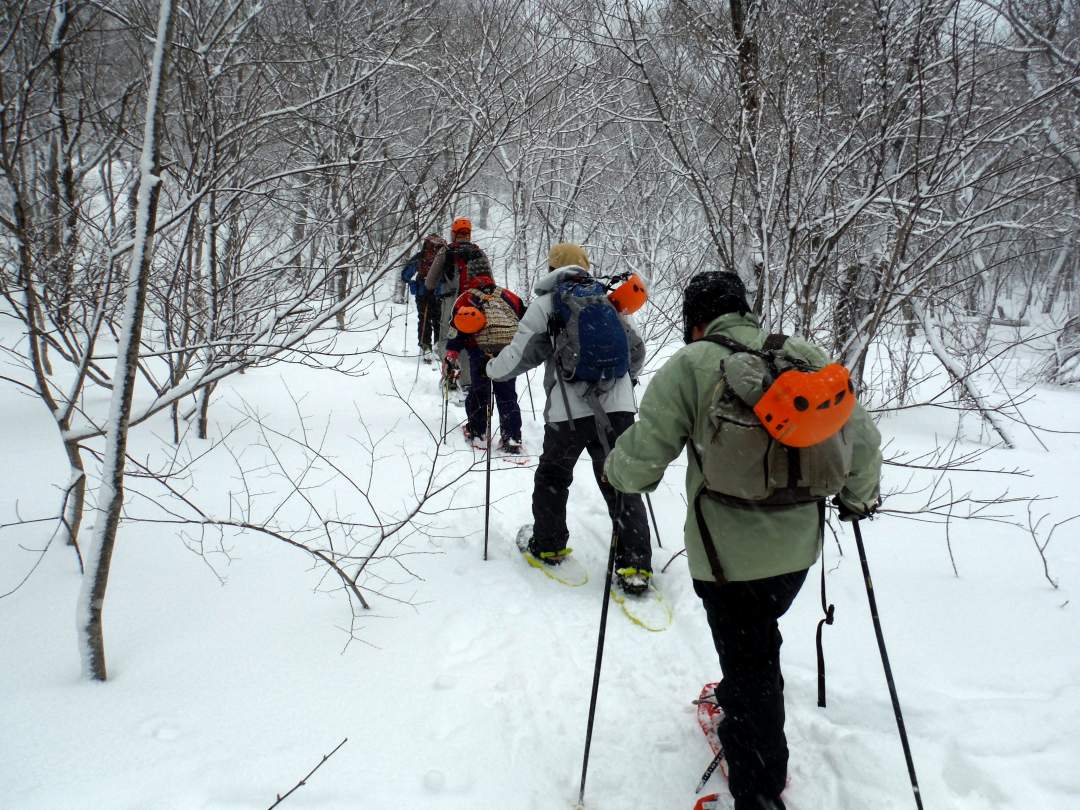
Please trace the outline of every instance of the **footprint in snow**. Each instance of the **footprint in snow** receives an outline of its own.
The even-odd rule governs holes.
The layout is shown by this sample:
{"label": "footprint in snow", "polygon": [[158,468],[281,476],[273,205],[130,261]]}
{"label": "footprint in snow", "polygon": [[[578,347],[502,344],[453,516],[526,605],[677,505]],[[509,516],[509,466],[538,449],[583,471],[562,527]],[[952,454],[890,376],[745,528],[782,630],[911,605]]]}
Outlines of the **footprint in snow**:
{"label": "footprint in snow", "polygon": [[181,728],[164,718],[150,718],[142,723],[139,728],[139,732],[143,736],[166,742],[178,739],[182,734]]}

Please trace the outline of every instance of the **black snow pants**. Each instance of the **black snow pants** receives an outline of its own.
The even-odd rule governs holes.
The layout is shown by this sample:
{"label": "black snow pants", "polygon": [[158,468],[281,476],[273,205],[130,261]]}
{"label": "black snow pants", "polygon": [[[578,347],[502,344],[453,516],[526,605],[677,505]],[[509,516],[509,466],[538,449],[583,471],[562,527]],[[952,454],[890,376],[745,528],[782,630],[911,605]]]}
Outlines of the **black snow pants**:
{"label": "black snow pants", "polygon": [[416,296],[416,304],[418,323],[418,344],[422,349],[430,351],[438,339],[438,334],[441,321],[441,299],[431,292]]}
{"label": "black snow pants", "polygon": [[[651,571],[651,548],[646,509],[640,495],[622,495],[619,499],[613,487],[602,479],[605,451],[593,417],[573,419],[573,431],[568,421],[546,424],[543,447],[535,475],[532,507],[534,522],[531,547],[534,552],[559,551],[567,546],[569,535],[566,522],[566,509],[574,468],[583,450],[587,450],[591,458],[595,478],[606,503],[610,517],[619,533],[615,564],[616,569],[631,567]],[[608,413],[614,436],[609,438],[610,444],[634,423],[634,414],[629,412]],[[621,502],[621,511],[616,515],[616,505]]]}
{"label": "black snow pants", "polygon": [[780,667],[780,649],[782,640],[777,621],[789,608],[806,578],[807,570],[802,570],[778,576],[749,581],[719,583],[694,580],[694,589],[703,602],[723,675],[715,694],[725,715],[718,731],[728,765],[730,791],[735,800],[735,810],[782,807],[779,797],[786,784],[788,751],[785,734],[784,683]]}
{"label": "black snow pants", "polygon": [[522,435],[522,418],[516,392],[516,378],[494,383],[486,374],[486,365],[489,358],[480,349],[465,349],[462,365],[469,364],[471,373],[471,382],[465,402],[468,429],[472,435],[482,437],[487,434],[487,413],[491,396],[493,392],[499,416],[499,437],[503,440],[511,439],[520,442]]}

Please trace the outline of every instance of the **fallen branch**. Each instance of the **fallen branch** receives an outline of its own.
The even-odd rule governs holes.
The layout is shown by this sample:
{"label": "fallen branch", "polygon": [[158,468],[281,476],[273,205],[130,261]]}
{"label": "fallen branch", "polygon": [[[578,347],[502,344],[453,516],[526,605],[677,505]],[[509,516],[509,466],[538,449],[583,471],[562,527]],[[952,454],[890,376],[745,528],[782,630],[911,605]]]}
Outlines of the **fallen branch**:
{"label": "fallen branch", "polygon": [[334,754],[347,742],[348,738],[344,738],[330,753],[324,755],[318,764],[309,772],[294,786],[289,791],[284,794],[277,794],[277,800],[267,810],[272,810],[277,807],[294,792],[306,784],[308,779]]}
{"label": "fallen branch", "polygon": [[1015,449],[1016,445],[1000,412],[998,407],[993,406],[979,389],[971,375],[966,372],[964,368],[951,357],[935,331],[937,324],[934,318],[920,306],[913,305],[913,311],[922,325],[924,334],[931,349],[953,381],[964,393],[981,415],[983,419],[998,435],[1007,449]]}
{"label": "fallen branch", "polygon": [[1050,515],[1044,514],[1038,520],[1034,519],[1030,503],[1028,509],[1028,530],[1039,554],[1042,562],[1044,577],[1055,590],[1059,589],[1059,583],[1050,574],[1046,551],[1057,528],[1079,518],[1080,514],[1076,514],[1053,525],[1046,537],[1045,541],[1040,543],[1038,531],[1043,522]]}

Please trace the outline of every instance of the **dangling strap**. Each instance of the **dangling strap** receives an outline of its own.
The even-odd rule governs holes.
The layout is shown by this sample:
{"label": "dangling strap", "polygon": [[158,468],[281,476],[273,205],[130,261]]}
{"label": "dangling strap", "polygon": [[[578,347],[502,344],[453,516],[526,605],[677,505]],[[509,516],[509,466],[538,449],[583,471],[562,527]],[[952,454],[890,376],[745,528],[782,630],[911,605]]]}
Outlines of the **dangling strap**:
{"label": "dangling strap", "polygon": [[693,436],[689,436],[687,442],[687,446],[702,474],[703,482],[694,499],[694,511],[699,533],[713,576],[717,583],[723,584],[728,582],[718,556],[714,542],[702,509],[702,500],[708,491],[704,482],[704,470],[702,460],[694,444]]}
{"label": "dangling strap", "polygon": [[557,379],[563,399],[566,415],[569,425],[570,432],[575,434],[576,430],[571,412],[566,386],[559,365],[557,353],[557,342],[556,337],[557,325],[555,319],[551,318],[548,322],[548,332],[552,350],[552,361],[555,375]]}
{"label": "dangling strap", "polygon": [[605,459],[610,455],[614,431],[609,416],[600,403],[599,392],[596,384],[591,384],[586,387],[583,398],[593,411],[598,436],[604,451]]}
{"label": "dangling strap", "polygon": [[825,547],[825,499],[818,500],[821,571],[820,589],[823,617],[818,623],[816,633],[816,640],[818,679],[818,706],[824,708],[826,704],[825,669],[822,635],[824,624],[832,625],[834,621],[835,606],[827,602],[826,593],[824,547]]}

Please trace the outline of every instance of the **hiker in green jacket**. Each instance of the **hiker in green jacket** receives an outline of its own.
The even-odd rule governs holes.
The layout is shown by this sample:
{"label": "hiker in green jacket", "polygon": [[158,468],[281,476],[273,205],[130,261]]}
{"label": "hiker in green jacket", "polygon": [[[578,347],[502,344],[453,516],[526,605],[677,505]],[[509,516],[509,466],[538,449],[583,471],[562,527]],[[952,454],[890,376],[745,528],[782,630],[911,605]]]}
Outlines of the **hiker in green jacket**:
{"label": "hiker in green jacket", "polygon": [[[784,729],[783,680],[778,659],[782,638],[776,621],[789,608],[820,552],[825,503],[821,497],[766,507],[734,497],[713,497],[705,488],[702,454],[710,451],[723,460],[723,448],[709,447],[716,432],[709,413],[724,381],[721,364],[734,350],[713,341],[719,338],[761,351],[768,337],[750,311],[744,285],[735,273],[709,272],[694,276],[684,293],[684,346],[657,373],[642,398],[638,422],[620,436],[606,464],[605,475],[614,488],[625,493],[652,492],[668,467],[688,445],[686,483],[688,509],[685,525],[686,552],[694,589],[703,602],[723,675],[716,696],[724,718],[717,730],[729,769],[729,785],[737,810],[785,810],[780,795],[786,783],[788,752]],[[880,435],[863,407],[857,405],[840,433],[849,466],[834,501],[844,521],[868,516],[879,503]],[[800,358],[819,369],[829,361],[822,350],[800,339],[788,338],[782,342],[784,354]],[[760,470],[763,466],[739,459],[746,469]]]}

